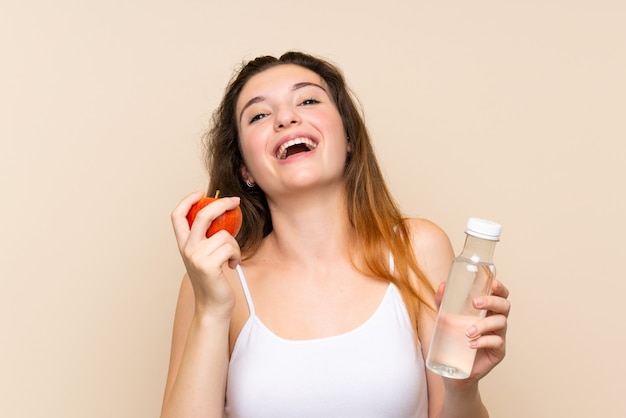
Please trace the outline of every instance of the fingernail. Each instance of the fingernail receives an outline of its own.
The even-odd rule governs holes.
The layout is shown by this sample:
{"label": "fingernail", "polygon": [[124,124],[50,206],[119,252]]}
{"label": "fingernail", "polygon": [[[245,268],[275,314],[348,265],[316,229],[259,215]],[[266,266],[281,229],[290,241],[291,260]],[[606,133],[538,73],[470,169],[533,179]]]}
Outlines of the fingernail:
{"label": "fingernail", "polygon": [[483,298],[476,298],[474,301],[474,305],[479,308],[484,306],[485,304],[485,299]]}
{"label": "fingernail", "polygon": [[478,344],[477,340],[473,339],[468,342],[468,346],[471,348],[477,348]]}
{"label": "fingernail", "polygon": [[472,327],[466,331],[466,336],[470,338],[472,338],[476,336],[477,334],[477,328],[473,326],[474,327]]}

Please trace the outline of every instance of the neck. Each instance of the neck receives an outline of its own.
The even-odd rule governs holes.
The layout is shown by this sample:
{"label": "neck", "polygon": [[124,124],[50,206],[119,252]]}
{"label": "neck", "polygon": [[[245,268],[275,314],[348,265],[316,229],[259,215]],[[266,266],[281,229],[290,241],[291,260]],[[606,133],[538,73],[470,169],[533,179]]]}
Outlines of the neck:
{"label": "neck", "polygon": [[273,231],[266,239],[266,243],[281,261],[300,264],[317,265],[350,258],[350,249],[354,240],[354,233],[347,216],[347,207],[344,189],[338,187],[328,190],[305,192],[276,200],[267,200],[272,214]]}

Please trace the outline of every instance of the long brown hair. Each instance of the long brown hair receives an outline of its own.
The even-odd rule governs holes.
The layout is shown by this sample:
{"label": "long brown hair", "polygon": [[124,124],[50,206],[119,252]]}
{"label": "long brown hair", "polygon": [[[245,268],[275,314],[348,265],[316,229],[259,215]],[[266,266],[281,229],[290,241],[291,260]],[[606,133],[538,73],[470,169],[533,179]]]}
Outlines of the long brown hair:
{"label": "long brown hair", "polygon": [[[420,269],[412,249],[410,234],[402,216],[386,185],[378,163],[362,116],[340,70],[328,61],[299,52],[291,51],[277,58],[270,56],[262,56],[243,64],[227,86],[222,102],[213,115],[212,125],[204,138],[206,163],[209,174],[209,187],[208,194],[213,195],[218,188],[224,196],[240,196],[243,216],[243,225],[237,237],[244,257],[252,255],[264,239],[273,229],[271,215],[264,192],[257,186],[250,188],[244,182],[241,175],[243,160],[240,148],[236,112],[236,104],[242,89],[250,78],[263,71],[278,65],[293,64],[306,68],[316,73],[326,82],[331,96],[340,113],[352,152],[348,154],[345,171],[348,218],[355,231],[362,253],[356,266],[365,274],[392,282],[398,287],[406,303],[412,323],[416,326],[420,305],[425,304],[431,308],[424,294],[433,296],[434,290]],[[394,258],[394,269],[390,266],[389,251]]]}

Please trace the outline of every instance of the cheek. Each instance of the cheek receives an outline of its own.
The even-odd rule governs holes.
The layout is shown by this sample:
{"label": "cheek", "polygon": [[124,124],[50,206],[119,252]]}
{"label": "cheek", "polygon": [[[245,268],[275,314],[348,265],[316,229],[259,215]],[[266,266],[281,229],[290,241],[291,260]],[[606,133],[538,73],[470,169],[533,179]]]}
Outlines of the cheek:
{"label": "cheek", "polygon": [[338,111],[333,113],[333,115],[329,120],[333,127],[337,132],[337,134],[342,136],[344,137],[346,136],[345,129],[342,118]]}
{"label": "cheek", "polygon": [[326,129],[331,132],[333,132],[333,137],[335,137],[338,145],[340,144],[341,147],[346,147],[346,151],[348,146],[348,141],[347,141],[345,128],[342,120],[340,116],[336,115],[335,117],[327,119],[327,124]]}
{"label": "cheek", "polygon": [[342,135],[345,139],[345,130],[343,125],[343,121],[339,113],[335,110],[325,109],[324,111],[311,116],[313,123],[321,128],[328,133],[332,133],[333,136],[338,135]]}
{"label": "cheek", "polygon": [[244,163],[251,175],[256,178],[255,173],[259,172],[258,168],[263,164],[262,159],[266,152],[266,144],[263,140],[263,136],[252,130],[248,130],[240,134],[240,148]]}
{"label": "cheek", "polygon": [[240,146],[245,159],[246,156],[254,155],[259,152],[263,145],[261,140],[261,136],[256,130],[248,128],[240,131]]}

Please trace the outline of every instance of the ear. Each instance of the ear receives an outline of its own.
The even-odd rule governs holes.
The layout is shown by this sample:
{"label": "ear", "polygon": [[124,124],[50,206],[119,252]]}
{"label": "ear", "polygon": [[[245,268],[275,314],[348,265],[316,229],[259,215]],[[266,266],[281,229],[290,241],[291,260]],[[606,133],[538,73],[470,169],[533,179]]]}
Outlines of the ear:
{"label": "ear", "polygon": [[253,184],[255,183],[253,178],[252,176],[245,165],[245,164],[242,163],[240,169],[240,173],[242,178],[244,182],[248,182]]}
{"label": "ear", "polygon": [[353,152],[352,142],[350,140],[349,136],[346,136],[346,139],[347,151],[349,154]]}

